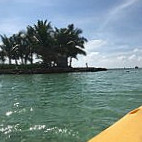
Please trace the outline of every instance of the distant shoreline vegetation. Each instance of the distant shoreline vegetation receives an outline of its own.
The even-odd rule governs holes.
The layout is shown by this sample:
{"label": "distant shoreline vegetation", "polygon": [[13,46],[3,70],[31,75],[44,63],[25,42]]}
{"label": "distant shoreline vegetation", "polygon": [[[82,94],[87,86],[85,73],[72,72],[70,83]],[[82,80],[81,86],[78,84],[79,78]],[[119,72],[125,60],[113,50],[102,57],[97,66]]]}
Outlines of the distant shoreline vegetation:
{"label": "distant shoreline vegetation", "polygon": [[[50,22],[47,22],[47,20],[38,20],[37,23],[32,26],[27,26],[25,31],[21,31],[9,37],[5,35],[0,35],[2,43],[0,46],[0,74],[25,74],[52,73],[75,72],[86,72],[103,71],[107,69],[101,68],[88,67],[87,62],[85,68],[72,68],[72,60],[73,58],[77,59],[78,54],[86,56],[86,52],[84,50],[84,45],[87,40],[85,37],[81,36],[82,32],[82,30],[78,28],[75,28],[74,24],[70,24],[65,28],[61,28],[59,29],[55,27],[55,28],[52,27]],[[34,62],[37,61],[39,62]]]}
{"label": "distant shoreline vegetation", "polygon": [[[86,53],[84,50],[84,45],[86,41],[87,43],[87,39],[82,36],[81,37],[82,31],[82,30],[78,28],[75,28],[73,23],[69,25],[65,28],[60,28],[60,29],[52,27],[50,22],[47,22],[47,20],[38,20],[36,24],[32,26],[28,26],[26,27],[26,31],[21,31],[9,37],[5,35],[0,35],[2,43],[0,46],[0,63],[3,65],[7,65],[3,68],[12,68],[12,65],[14,61],[14,66],[24,65],[28,65],[28,67],[30,63],[32,68],[34,62],[34,58],[38,59],[42,62],[37,63],[47,68],[52,68],[56,67],[61,68],[68,68],[72,66],[72,60],[73,58],[77,59],[77,54],[86,55]],[[8,67],[6,62],[8,62]]]}

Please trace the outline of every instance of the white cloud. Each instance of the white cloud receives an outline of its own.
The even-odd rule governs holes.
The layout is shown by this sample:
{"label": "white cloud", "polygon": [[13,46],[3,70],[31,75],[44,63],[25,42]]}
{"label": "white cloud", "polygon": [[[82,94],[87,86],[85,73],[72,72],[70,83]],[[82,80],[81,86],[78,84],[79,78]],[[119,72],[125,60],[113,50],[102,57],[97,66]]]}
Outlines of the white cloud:
{"label": "white cloud", "polygon": [[85,45],[86,50],[89,52],[94,51],[99,48],[100,48],[108,43],[107,42],[107,41],[100,39],[96,40],[92,40],[88,41]]}
{"label": "white cloud", "polygon": [[122,61],[126,59],[126,56],[122,55],[120,56],[118,56],[117,59]]}
{"label": "white cloud", "polygon": [[142,62],[142,57],[138,57],[138,61],[141,62]]}
{"label": "white cloud", "polygon": [[119,11],[129,7],[130,6],[139,1],[140,0],[126,0],[126,1],[119,6],[118,6],[116,11]]}
{"label": "white cloud", "polygon": [[134,54],[135,53],[137,53],[140,54],[138,53],[142,54],[142,49],[138,48],[137,48],[133,49]]}
{"label": "white cloud", "polygon": [[[115,68],[133,67],[137,66],[142,67],[142,49],[141,47],[130,49],[127,51],[122,51],[124,50],[119,51],[119,50],[115,52],[104,52],[104,50],[102,49],[109,47],[109,44],[112,45],[112,43],[115,47],[115,43],[114,45],[113,42],[109,43],[107,42],[104,40],[92,40],[87,43],[89,44],[86,44],[87,56],[79,56],[79,60],[74,60],[73,65],[73,66],[84,67],[86,66],[86,63],[88,63],[88,66],[98,67]],[[99,52],[96,50],[101,49]],[[127,45],[121,45],[122,47]],[[129,45],[126,46],[129,47]],[[116,47],[117,48],[118,44]]]}
{"label": "white cloud", "polygon": [[[125,0],[124,2],[110,10],[109,14],[105,17],[107,17],[102,26],[101,25],[101,29],[104,29],[113,19],[117,18],[118,20],[118,15],[120,15],[119,13],[124,11],[124,10],[128,8],[140,0]],[[123,14],[125,13],[121,14],[122,15],[125,15]]]}
{"label": "white cloud", "polygon": [[100,53],[101,54],[97,54],[99,55],[91,53],[93,54],[89,54],[88,56],[79,58],[79,60],[74,62],[74,66],[85,67],[85,63],[88,63],[88,66],[97,67],[115,68],[134,67],[137,66],[142,67],[142,57],[134,55],[130,55],[130,56],[125,54],[119,55],[116,54],[112,55],[104,55]]}
{"label": "white cloud", "polygon": [[135,54],[131,55],[128,59],[130,60],[134,60],[136,57],[136,55]]}

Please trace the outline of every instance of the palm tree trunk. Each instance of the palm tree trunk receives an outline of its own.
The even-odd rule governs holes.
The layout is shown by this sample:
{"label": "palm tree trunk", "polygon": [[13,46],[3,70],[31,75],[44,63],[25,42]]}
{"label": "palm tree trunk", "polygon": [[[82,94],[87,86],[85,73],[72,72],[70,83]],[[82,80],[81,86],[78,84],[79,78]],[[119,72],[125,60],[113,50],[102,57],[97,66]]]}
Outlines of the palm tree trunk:
{"label": "palm tree trunk", "polygon": [[15,64],[18,65],[18,62],[16,58],[15,60]]}
{"label": "palm tree trunk", "polygon": [[28,59],[28,55],[25,55],[24,60],[25,66],[27,63]]}
{"label": "palm tree trunk", "polygon": [[11,63],[11,58],[9,56],[9,66]]}
{"label": "palm tree trunk", "polygon": [[58,61],[57,66],[59,67],[63,67],[64,68],[68,67],[68,59],[66,55],[65,55],[58,57]]}
{"label": "palm tree trunk", "polygon": [[31,58],[30,61],[32,65],[33,63],[33,53],[31,51]]}
{"label": "palm tree trunk", "polygon": [[69,66],[70,68],[72,65],[72,57],[70,57]]}
{"label": "palm tree trunk", "polygon": [[24,64],[23,57],[21,57],[21,63]]}
{"label": "palm tree trunk", "polygon": [[26,66],[27,62],[27,58],[25,58],[24,63]]}

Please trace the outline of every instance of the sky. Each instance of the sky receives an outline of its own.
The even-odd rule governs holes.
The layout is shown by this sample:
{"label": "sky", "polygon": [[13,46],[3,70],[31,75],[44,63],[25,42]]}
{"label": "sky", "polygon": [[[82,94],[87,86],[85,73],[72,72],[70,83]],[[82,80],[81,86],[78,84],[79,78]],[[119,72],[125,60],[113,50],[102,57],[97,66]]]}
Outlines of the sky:
{"label": "sky", "polygon": [[87,52],[87,56],[78,56],[78,60],[73,60],[73,65],[75,66],[84,67],[88,62],[88,66],[98,67],[115,68],[133,67],[137,66],[142,67],[142,20],[141,16],[142,10],[142,0],[0,0],[0,34],[11,35],[21,30],[25,30],[27,25],[32,25],[36,23],[38,19],[43,20],[47,19],[49,22],[51,21],[53,27],[59,27],[57,28],[65,27],[69,24],[74,23],[75,27],[79,28],[83,30],[83,36],[89,40],[85,45],[85,51]]}

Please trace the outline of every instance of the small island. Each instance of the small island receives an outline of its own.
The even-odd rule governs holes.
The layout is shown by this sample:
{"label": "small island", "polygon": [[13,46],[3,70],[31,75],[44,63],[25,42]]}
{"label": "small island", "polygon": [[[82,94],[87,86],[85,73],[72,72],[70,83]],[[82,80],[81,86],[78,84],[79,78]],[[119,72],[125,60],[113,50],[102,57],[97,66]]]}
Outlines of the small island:
{"label": "small island", "polygon": [[47,22],[47,20],[43,21],[44,20],[38,20],[36,24],[32,26],[27,26],[27,27],[25,31],[21,31],[9,37],[5,35],[1,35],[2,44],[0,46],[0,74],[39,74],[52,73],[75,72],[89,72],[104,71],[108,69],[102,68],[87,67],[81,68],[73,68],[72,65],[72,60],[73,58],[78,59],[77,56],[78,54],[86,56],[86,53],[84,49],[84,45],[87,40],[85,37],[81,36],[82,32],[82,30],[78,28],[75,28],[73,23],[69,25],[65,28],[53,28],[50,22]]}

